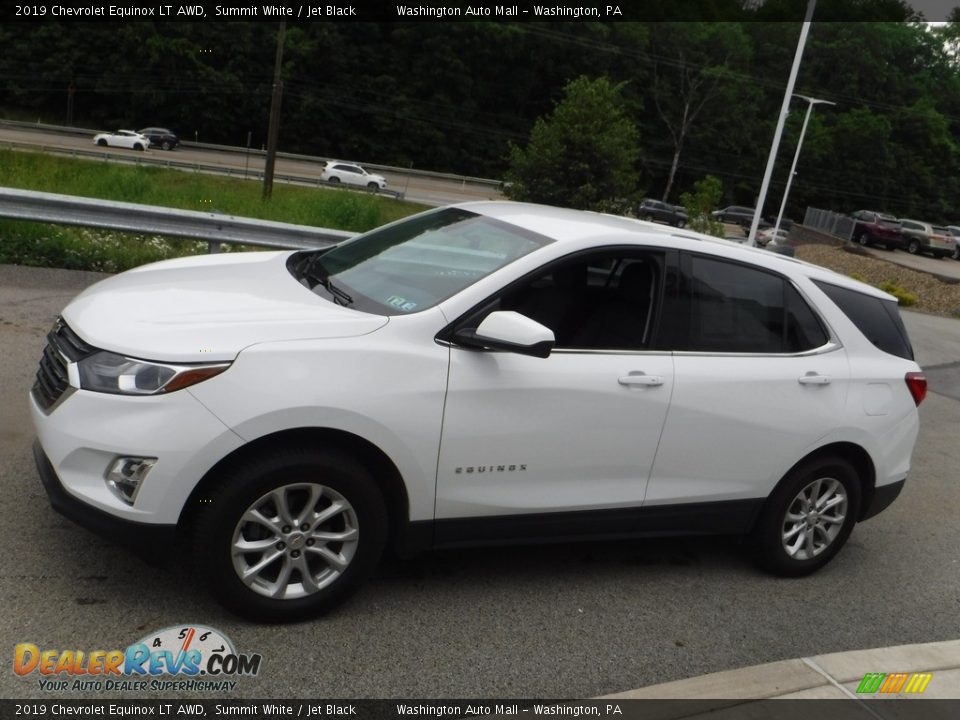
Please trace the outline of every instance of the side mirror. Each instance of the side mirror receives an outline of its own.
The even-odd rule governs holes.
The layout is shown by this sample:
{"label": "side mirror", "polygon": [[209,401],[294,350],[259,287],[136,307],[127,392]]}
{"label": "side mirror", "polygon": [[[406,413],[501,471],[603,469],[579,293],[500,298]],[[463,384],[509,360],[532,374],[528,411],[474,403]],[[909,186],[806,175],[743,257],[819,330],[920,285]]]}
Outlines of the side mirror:
{"label": "side mirror", "polygon": [[553,331],[537,322],[519,313],[512,311],[497,311],[489,314],[477,328],[465,328],[457,331],[454,335],[455,341],[462,345],[469,347],[499,350],[543,358],[548,357],[555,343],[555,337]]}

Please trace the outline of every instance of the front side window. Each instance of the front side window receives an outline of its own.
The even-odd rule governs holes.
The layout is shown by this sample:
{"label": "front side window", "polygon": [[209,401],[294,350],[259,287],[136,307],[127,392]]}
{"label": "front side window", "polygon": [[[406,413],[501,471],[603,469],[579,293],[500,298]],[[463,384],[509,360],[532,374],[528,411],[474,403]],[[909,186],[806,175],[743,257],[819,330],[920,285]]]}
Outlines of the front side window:
{"label": "front side window", "polygon": [[533,319],[553,331],[556,348],[578,350],[614,350],[637,351],[651,348],[658,303],[663,283],[664,253],[637,250],[623,251],[612,250],[579,255],[564,260],[511,286],[459,323],[457,327],[476,327],[488,313],[497,310],[512,310]]}
{"label": "front side window", "polygon": [[676,300],[670,303],[671,312],[662,321],[663,327],[672,326],[668,335],[673,349],[697,352],[766,354],[797,353],[811,350],[826,344],[828,336],[816,315],[796,289],[781,276],[744,265],[691,254],[687,259]]}
{"label": "front side window", "polygon": [[300,253],[291,257],[288,266],[294,276],[320,294],[329,295],[334,301],[366,311],[381,314],[406,314],[430,308],[519,258],[551,242],[548,238],[515,227],[500,221],[457,208],[449,208],[419,215],[365,234],[341,244],[328,251]]}

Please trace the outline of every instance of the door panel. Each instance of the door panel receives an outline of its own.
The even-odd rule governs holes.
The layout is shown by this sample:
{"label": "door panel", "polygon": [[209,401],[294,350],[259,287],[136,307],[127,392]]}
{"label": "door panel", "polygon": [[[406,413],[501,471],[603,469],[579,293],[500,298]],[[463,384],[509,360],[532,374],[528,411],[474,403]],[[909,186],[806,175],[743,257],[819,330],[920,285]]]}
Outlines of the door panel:
{"label": "door panel", "polygon": [[678,354],[675,358],[676,378],[672,403],[645,502],[649,505],[766,497],[790,463],[799,460],[843,415],[849,381],[849,368],[845,351],[839,349],[819,355],[796,357],[713,357]]}
{"label": "door panel", "polygon": [[642,502],[673,388],[673,361],[670,354],[556,351],[545,359],[498,352],[480,352],[454,347],[451,351],[451,364],[438,469],[436,519],[639,506]]}

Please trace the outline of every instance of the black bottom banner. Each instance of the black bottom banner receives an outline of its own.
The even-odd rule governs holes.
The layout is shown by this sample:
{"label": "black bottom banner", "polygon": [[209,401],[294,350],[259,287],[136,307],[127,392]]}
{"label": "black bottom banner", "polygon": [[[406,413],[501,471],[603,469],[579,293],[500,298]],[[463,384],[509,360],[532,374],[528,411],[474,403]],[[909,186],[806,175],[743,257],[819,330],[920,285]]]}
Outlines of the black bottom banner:
{"label": "black bottom banner", "polygon": [[328,720],[347,718],[390,720],[401,718],[514,717],[526,719],[541,716],[548,718],[603,718],[609,720],[679,720],[688,718],[702,720],[887,720],[953,720],[960,717],[960,700],[736,700],[409,700],[179,700],[60,700],[46,699],[42,701],[0,700],[0,718],[112,718],[151,717],[182,718],[186,717],[221,718],[253,717],[286,720],[297,718]]}

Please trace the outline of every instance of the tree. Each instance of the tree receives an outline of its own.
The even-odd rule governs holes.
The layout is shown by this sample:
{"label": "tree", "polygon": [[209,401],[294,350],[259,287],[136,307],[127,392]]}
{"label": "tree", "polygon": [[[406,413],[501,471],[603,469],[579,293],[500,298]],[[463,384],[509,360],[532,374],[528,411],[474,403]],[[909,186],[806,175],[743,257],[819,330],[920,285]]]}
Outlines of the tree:
{"label": "tree", "polygon": [[619,198],[635,195],[637,178],[636,166],[639,155],[639,132],[624,112],[618,88],[606,78],[590,79],[583,76],[567,84],[564,98],[547,118],[538,118],[531,131],[526,149],[510,144],[510,166],[506,174],[506,193],[509,198],[591,210],[606,210]]}
{"label": "tree", "polygon": [[672,160],[662,200],[667,202],[672,189],[684,146],[690,133],[705,109],[716,107],[727,113],[737,111],[744,99],[739,96],[741,89],[748,89],[740,83],[731,81],[732,70],[745,67],[751,55],[750,41],[739,24],[724,23],[689,22],[685,23],[663,23],[652,36],[654,40],[651,45],[654,59],[652,98],[657,112],[668,131],[672,146]]}
{"label": "tree", "polygon": [[695,231],[701,232],[719,237],[723,237],[725,233],[723,224],[714,219],[711,213],[718,207],[722,194],[722,185],[719,179],[710,174],[701,180],[694,183],[694,192],[681,194],[681,201],[688,215],[687,227]]}

